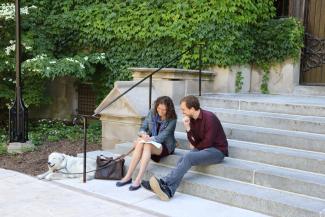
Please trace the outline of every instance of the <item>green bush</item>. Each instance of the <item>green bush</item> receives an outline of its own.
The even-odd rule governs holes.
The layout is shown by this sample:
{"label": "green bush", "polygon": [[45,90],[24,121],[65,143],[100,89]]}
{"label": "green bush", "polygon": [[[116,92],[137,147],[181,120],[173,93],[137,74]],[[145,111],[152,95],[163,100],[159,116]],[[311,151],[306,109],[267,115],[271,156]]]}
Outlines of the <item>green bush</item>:
{"label": "green bush", "polygon": [[8,138],[5,130],[1,128],[0,129],[0,155],[3,155],[7,153],[7,146],[6,148],[7,144]]}
{"label": "green bush", "polygon": [[[83,137],[83,126],[75,125],[70,124],[72,123],[65,123],[61,121],[45,120],[46,119],[36,122],[32,123],[29,132],[29,138],[35,146],[41,145],[45,142],[57,142],[63,140],[76,141],[80,141]],[[101,139],[101,122],[91,122],[87,128],[87,142],[94,143],[100,143]],[[8,136],[8,132],[4,129],[0,128],[0,154],[6,154],[6,146],[9,140]]]}
{"label": "green bush", "polygon": [[303,45],[303,35],[304,31],[302,26],[299,21],[293,18],[284,18],[282,19],[273,19],[255,26],[252,30],[252,36],[254,39],[254,47],[251,62],[258,65],[262,65],[276,63],[284,61],[286,58],[290,57],[295,59],[299,59],[300,51]]}
{"label": "green bush", "polygon": [[[44,119],[32,124],[29,134],[29,138],[32,142],[32,143],[36,145],[40,145],[47,141],[50,142],[56,142],[61,140],[78,141],[83,139],[83,128],[78,125],[72,125],[69,123],[65,123],[61,121],[57,121],[47,120]],[[87,141],[93,143],[99,143],[101,140],[101,123],[91,122],[87,128]]]}
{"label": "green bush", "polygon": [[6,145],[5,143],[0,143],[0,157],[2,155],[6,155],[7,154],[7,150]]}

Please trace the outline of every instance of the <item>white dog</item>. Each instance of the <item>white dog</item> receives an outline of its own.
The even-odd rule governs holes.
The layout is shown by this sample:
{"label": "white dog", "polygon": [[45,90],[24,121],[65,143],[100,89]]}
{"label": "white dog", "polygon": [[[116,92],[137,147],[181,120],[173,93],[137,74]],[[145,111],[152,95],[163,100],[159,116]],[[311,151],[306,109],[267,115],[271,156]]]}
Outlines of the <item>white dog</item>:
{"label": "white dog", "polygon": [[[54,152],[49,155],[48,160],[48,166],[49,170],[43,174],[36,176],[40,179],[52,180],[56,179],[71,178],[82,178],[83,176],[83,158],[79,157],[75,157],[67,155],[60,153]],[[95,175],[96,165],[96,161],[95,159],[87,158],[86,163],[86,171],[94,171],[92,172],[86,173],[86,179],[88,180],[93,179]]]}

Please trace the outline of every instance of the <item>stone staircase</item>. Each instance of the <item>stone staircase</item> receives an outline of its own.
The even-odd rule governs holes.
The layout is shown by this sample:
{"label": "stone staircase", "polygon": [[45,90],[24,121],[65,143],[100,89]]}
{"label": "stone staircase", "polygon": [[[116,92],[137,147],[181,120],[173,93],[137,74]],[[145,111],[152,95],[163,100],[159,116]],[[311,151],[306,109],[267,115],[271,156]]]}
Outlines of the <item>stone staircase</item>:
{"label": "stone staircase", "polygon": [[[200,97],[201,107],[215,113],[221,121],[225,130],[229,143],[229,155],[222,164],[206,166],[193,167],[185,177],[178,190],[184,193],[266,214],[271,216],[310,217],[325,217],[325,97],[291,96],[248,94],[213,94]],[[187,152],[187,141],[181,121],[181,114],[178,119],[176,137],[180,144],[173,155],[166,157],[159,164],[151,162],[145,178],[155,175],[159,177],[168,173],[176,164],[181,155]],[[116,145],[115,149],[106,151],[105,154],[117,154],[124,153],[131,147],[131,143],[127,142]],[[129,156],[125,164],[128,166]]]}

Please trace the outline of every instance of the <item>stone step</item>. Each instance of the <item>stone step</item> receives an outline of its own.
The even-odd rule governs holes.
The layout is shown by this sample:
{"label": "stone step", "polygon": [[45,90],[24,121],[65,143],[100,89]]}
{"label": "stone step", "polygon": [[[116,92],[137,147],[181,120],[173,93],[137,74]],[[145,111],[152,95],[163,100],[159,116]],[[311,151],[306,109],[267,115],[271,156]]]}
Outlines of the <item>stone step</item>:
{"label": "stone step", "polygon": [[[193,171],[189,171],[185,176],[178,189],[179,192],[207,199],[258,212],[273,216],[302,217],[319,217],[325,215],[325,200],[301,195],[255,185],[214,176],[197,173]],[[144,179],[147,179],[153,175],[160,177],[164,176],[170,171],[172,167],[168,167],[161,164],[150,163]],[[131,157],[127,157],[126,162],[126,168],[128,165]]]}
{"label": "stone step", "polygon": [[[325,174],[325,153],[315,152],[295,149],[283,147],[268,145],[257,143],[234,140],[228,138],[229,149],[229,153],[230,157],[235,158],[256,162],[257,162],[296,169],[312,172]],[[180,148],[184,149],[188,149],[188,142],[185,133],[176,132],[176,138],[180,145],[179,149]]]}
{"label": "stone step", "polygon": [[264,112],[248,111],[237,110],[231,109],[213,108],[209,107],[202,107],[205,109],[215,113],[222,122],[232,123],[245,125],[262,127],[279,129],[286,130],[297,131],[308,132],[312,133],[325,134],[325,117],[304,116],[294,115],[275,113]]}
{"label": "stone step", "polygon": [[227,123],[222,123],[224,129],[227,134],[227,138],[237,140],[247,141],[252,142],[278,146],[287,147],[297,149],[301,149],[310,151],[323,152],[325,153],[325,135],[323,134],[309,133],[307,132],[293,131],[277,129],[252,126],[243,125]]}
{"label": "stone step", "polygon": [[[191,172],[188,172],[180,185],[178,191],[184,193],[219,202],[246,209],[263,213],[274,216],[301,217],[311,217],[315,216],[319,217],[325,210],[325,201],[320,199],[314,198],[292,193],[285,192],[250,184],[217,177],[208,176]],[[151,164],[148,171],[149,176],[153,175],[161,177],[167,174],[172,169],[161,165]]]}
{"label": "stone step", "polygon": [[248,111],[256,111],[278,113],[299,115],[314,116],[321,116],[325,117],[325,96],[314,96],[312,97],[308,96],[276,95],[254,94],[212,94],[208,95],[206,94],[200,98],[200,102],[202,106],[222,108],[233,109]]}
{"label": "stone step", "polygon": [[[229,109],[206,107],[202,108],[215,113],[222,123],[229,123],[250,126],[278,129],[284,130],[306,132],[320,134],[325,134],[325,117],[305,116],[285,114],[273,113],[266,112],[246,111],[241,110]],[[181,120],[183,116],[178,112],[179,126],[175,129],[179,131],[185,131],[181,124]],[[181,110],[178,108],[176,108],[176,112]]]}
{"label": "stone step", "polygon": [[293,95],[296,95],[300,97],[303,96],[307,96],[311,97],[311,95],[314,99],[314,97],[325,96],[325,87],[323,86],[296,86],[294,90]]}
{"label": "stone step", "polygon": [[[272,145],[297,149],[301,149],[310,151],[323,152],[325,153],[325,134],[310,133],[306,132],[285,130],[270,128],[251,126],[246,125],[229,123],[223,122],[222,125],[228,139],[247,141],[252,142]],[[177,123],[176,130],[176,135],[179,132],[185,132],[181,119],[179,119]]]}
{"label": "stone step", "polygon": [[323,153],[306,151],[275,146],[265,145],[233,140],[229,140],[229,152],[231,157],[246,160],[274,165],[278,166],[285,167],[318,173],[325,174],[325,154]]}
{"label": "stone step", "polygon": [[[325,199],[325,175],[296,170],[264,164],[231,158],[232,157],[226,157],[223,163],[214,165],[204,166],[195,166],[190,170],[210,175],[217,176],[254,184],[262,186],[311,196]],[[159,163],[175,167],[182,154],[183,155],[189,150],[176,149],[174,154],[162,159]],[[124,143],[116,145],[116,153],[122,154],[127,152],[132,147],[131,143]]]}

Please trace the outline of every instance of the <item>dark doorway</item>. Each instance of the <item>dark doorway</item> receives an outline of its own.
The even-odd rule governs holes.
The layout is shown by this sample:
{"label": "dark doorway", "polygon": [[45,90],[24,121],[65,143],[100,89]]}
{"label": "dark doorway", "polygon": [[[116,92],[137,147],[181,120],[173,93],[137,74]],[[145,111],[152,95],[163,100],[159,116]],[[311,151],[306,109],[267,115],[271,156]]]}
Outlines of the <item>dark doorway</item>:
{"label": "dark doorway", "polygon": [[274,5],[276,9],[276,16],[279,18],[284,17],[288,17],[289,13],[289,0],[276,0],[278,1],[274,1]]}
{"label": "dark doorway", "polygon": [[301,73],[301,84],[310,85],[325,85],[325,0],[305,0],[305,15],[304,19],[305,31],[305,46],[303,50],[302,58]]}

